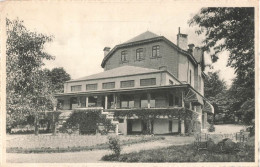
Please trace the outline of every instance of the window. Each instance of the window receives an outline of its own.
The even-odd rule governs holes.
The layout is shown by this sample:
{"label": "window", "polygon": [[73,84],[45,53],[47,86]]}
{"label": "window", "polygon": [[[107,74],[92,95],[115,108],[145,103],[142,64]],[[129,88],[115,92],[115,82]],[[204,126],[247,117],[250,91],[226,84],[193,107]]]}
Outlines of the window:
{"label": "window", "polygon": [[120,87],[123,88],[130,87],[134,87],[134,80],[130,80],[126,81],[121,81],[120,83]]}
{"label": "window", "polygon": [[[141,97],[141,108],[148,108],[148,99],[147,94],[143,94]],[[155,100],[154,96],[151,95],[150,102],[150,108],[155,108]]]}
{"label": "window", "polygon": [[133,96],[128,96],[124,95],[126,96],[122,95],[121,98],[121,108],[134,108],[134,101]]}
{"label": "window", "polygon": [[103,83],[102,86],[103,89],[111,89],[115,88],[115,82],[106,82],[108,83]]}
{"label": "window", "polygon": [[80,85],[74,85],[76,86],[71,86],[71,92],[81,91],[82,86]]}
{"label": "window", "polygon": [[159,53],[160,47],[158,46],[153,46],[152,49],[152,56],[153,58],[160,57],[160,51]]}
{"label": "window", "polygon": [[86,86],[86,90],[97,90],[97,84],[87,84]]}
{"label": "window", "polygon": [[96,107],[97,105],[97,96],[89,96],[88,99],[88,106],[86,107]]}
{"label": "window", "polygon": [[171,94],[169,94],[169,106],[173,106],[173,95]]}
{"label": "window", "polygon": [[179,106],[180,101],[179,103],[179,97],[175,96],[175,105]]}
{"label": "window", "polygon": [[172,80],[169,80],[169,84],[172,85],[174,84]]}
{"label": "window", "polygon": [[140,86],[147,86],[152,85],[156,85],[156,78],[150,78],[146,79],[141,79],[140,82]]}
{"label": "window", "polygon": [[122,51],[121,54],[121,61],[123,62],[127,62],[127,51]]}
{"label": "window", "polygon": [[144,58],[143,52],[143,48],[139,48],[141,49],[137,49],[136,52],[136,60],[143,60]]}

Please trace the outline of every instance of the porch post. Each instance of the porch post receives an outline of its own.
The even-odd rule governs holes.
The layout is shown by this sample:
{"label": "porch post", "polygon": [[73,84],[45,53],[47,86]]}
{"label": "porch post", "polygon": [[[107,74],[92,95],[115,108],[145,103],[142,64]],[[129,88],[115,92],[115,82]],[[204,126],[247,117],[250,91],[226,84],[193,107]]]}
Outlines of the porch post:
{"label": "porch post", "polygon": [[183,124],[185,124],[183,119],[182,121],[181,119],[181,134],[185,134],[185,125]]}
{"label": "porch post", "polygon": [[88,108],[88,95],[86,98],[86,108]]}
{"label": "porch post", "polygon": [[149,93],[147,93],[148,106],[146,107],[150,108],[151,107],[150,104],[151,94]]}
{"label": "porch post", "polygon": [[116,94],[113,94],[113,97],[114,109],[118,108],[117,107]]}
{"label": "porch post", "polygon": [[116,123],[116,127],[115,132],[117,136],[118,134],[118,123]]}
{"label": "porch post", "polygon": [[181,94],[182,92],[181,96],[182,94],[182,99],[181,97],[182,103],[182,107],[184,107],[184,92],[182,90]]}
{"label": "porch post", "polygon": [[105,109],[107,109],[108,98],[106,94],[105,97]]}

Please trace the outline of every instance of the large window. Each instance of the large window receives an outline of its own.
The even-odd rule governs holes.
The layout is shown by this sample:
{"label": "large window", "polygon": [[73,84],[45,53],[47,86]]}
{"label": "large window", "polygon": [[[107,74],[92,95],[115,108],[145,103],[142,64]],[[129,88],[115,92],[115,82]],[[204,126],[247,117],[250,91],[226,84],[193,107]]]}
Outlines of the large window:
{"label": "large window", "polygon": [[[141,97],[141,108],[148,108],[148,98],[147,94],[143,94]],[[150,108],[155,108],[155,98],[152,94],[151,96],[150,101]]]}
{"label": "large window", "polygon": [[158,46],[153,46],[152,49],[152,56],[153,58],[160,57],[160,47]]}
{"label": "large window", "polygon": [[81,91],[82,87],[81,85],[74,85],[76,86],[71,86],[71,92]]}
{"label": "large window", "polygon": [[123,62],[127,62],[127,51],[122,51],[121,54],[121,61]]}
{"label": "large window", "polygon": [[123,88],[130,87],[134,87],[134,80],[130,80],[126,81],[121,81],[120,83],[120,87]]}
{"label": "large window", "polygon": [[129,96],[124,95],[126,96],[123,95],[119,98],[121,98],[121,108],[134,108],[134,100],[133,96],[129,95]]}
{"label": "large window", "polygon": [[145,86],[156,85],[156,78],[149,78],[147,79],[141,79],[140,82],[140,86]]}
{"label": "large window", "polygon": [[86,90],[97,90],[97,84],[87,84],[86,86]]}
{"label": "large window", "polygon": [[106,82],[108,83],[103,83],[102,86],[103,89],[111,89],[115,88],[115,82]]}
{"label": "large window", "polygon": [[144,59],[143,50],[143,48],[140,48],[136,50],[136,60],[140,60],[139,61]]}

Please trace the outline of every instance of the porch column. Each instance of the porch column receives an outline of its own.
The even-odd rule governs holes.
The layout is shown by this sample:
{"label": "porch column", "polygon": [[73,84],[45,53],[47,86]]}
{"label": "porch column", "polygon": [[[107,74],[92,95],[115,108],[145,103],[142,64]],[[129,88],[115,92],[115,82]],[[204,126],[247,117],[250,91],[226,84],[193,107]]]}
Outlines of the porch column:
{"label": "porch column", "polygon": [[114,109],[118,108],[117,107],[116,94],[113,94],[113,97]]}
{"label": "porch column", "polygon": [[182,90],[181,94],[182,92],[181,96],[182,95],[181,99],[182,101],[182,105],[180,106],[184,107],[184,92]]}
{"label": "porch column", "polygon": [[146,107],[150,108],[151,107],[150,103],[151,95],[150,93],[147,93],[148,106]]}
{"label": "porch column", "polygon": [[80,97],[77,97],[78,108],[79,107],[81,107]]}
{"label": "porch column", "polygon": [[116,125],[115,132],[117,136],[118,134],[118,123],[116,123]]}
{"label": "porch column", "polygon": [[86,98],[86,108],[88,108],[88,95]]}
{"label": "porch column", "polygon": [[107,109],[108,99],[107,95],[105,95],[105,109]]}
{"label": "porch column", "polygon": [[192,110],[192,103],[190,101],[189,105],[189,109]]}
{"label": "porch column", "polygon": [[184,120],[181,120],[181,134],[185,134],[185,129]]}

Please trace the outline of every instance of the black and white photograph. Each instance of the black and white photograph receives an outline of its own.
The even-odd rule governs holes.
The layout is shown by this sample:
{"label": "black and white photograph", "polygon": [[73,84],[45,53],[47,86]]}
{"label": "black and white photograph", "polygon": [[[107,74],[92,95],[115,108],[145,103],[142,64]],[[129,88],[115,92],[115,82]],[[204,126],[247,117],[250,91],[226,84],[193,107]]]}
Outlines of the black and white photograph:
{"label": "black and white photograph", "polygon": [[180,1],[163,0],[159,1],[111,0],[61,1],[4,1],[0,2],[1,18],[1,46],[0,51],[1,73],[1,166],[31,165],[35,166],[42,165],[71,166],[80,165],[125,166],[129,165],[146,166],[258,166],[259,159],[258,155],[259,107],[259,61],[258,43],[259,37],[259,5],[257,0],[227,1],[194,1],[190,0]]}

